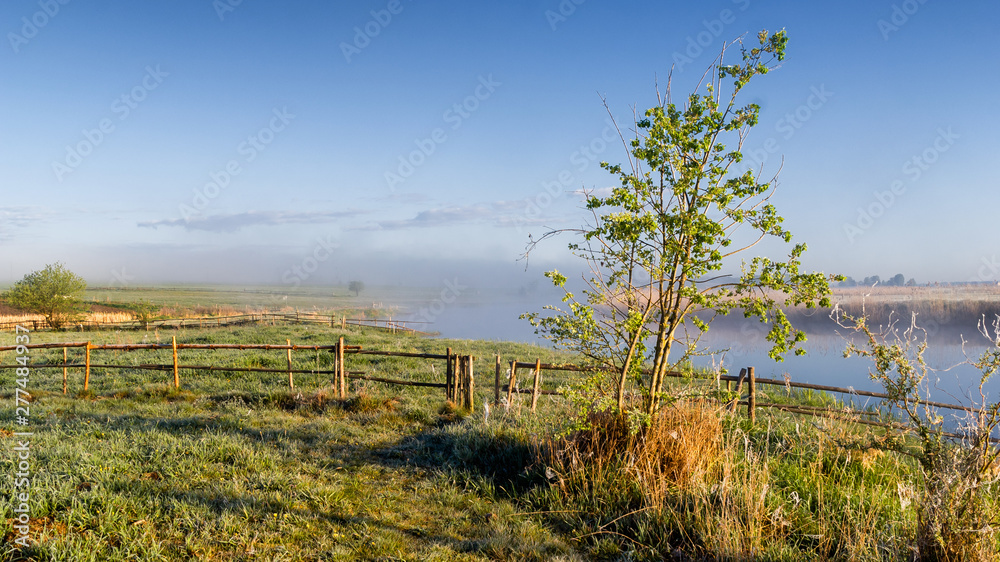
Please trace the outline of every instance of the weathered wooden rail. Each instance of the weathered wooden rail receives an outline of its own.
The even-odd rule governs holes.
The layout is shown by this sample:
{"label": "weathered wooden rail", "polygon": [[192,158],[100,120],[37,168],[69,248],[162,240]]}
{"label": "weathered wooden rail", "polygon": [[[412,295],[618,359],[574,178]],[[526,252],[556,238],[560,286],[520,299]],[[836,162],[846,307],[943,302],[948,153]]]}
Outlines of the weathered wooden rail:
{"label": "weathered wooden rail", "polygon": [[[763,378],[757,378],[753,367],[742,368],[739,375],[716,375],[713,379],[727,384],[727,389],[731,390],[730,384],[735,381],[737,398],[723,405],[733,412],[738,404],[746,406],[748,419],[755,421],[757,408],[777,409],[800,415],[824,417],[884,428],[910,431],[909,427],[903,424],[878,422],[862,419],[866,416],[877,416],[878,412],[850,409],[838,409],[779,403],[757,403],[757,384],[823,391],[888,400],[892,398],[888,394],[833,386]],[[561,395],[561,391],[540,389],[541,374],[542,370],[554,370],[584,372],[597,372],[603,369],[598,367],[567,364],[550,364],[522,362],[514,360],[510,362],[509,381],[506,385],[501,385],[501,359],[497,355],[494,400],[500,402],[501,391],[506,392],[508,404],[512,399],[514,393],[532,395],[531,408],[534,412],[539,395]],[[975,413],[974,409],[964,406],[933,401],[908,399],[907,402],[933,407]],[[516,384],[516,371],[520,368],[531,369],[533,383],[531,388],[518,388]],[[668,371],[665,376],[673,378],[693,378],[691,373]],[[943,433],[946,437],[961,438],[957,433]],[[990,437],[991,442],[1000,444],[1000,438]],[[747,396],[742,396],[743,384],[747,387]]]}
{"label": "weathered wooden rail", "polygon": [[[174,388],[181,387],[180,371],[287,373],[289,389],[295,389],[294,376],[300,374],[333,374],[333,385],[339,397],[346,398],[349,393],[349,380],[364,380],[392,385],[437,388],[445,389],[445,398],[469,409],[475,408],[474,356],[454,353],[450,347],[443,353],[398,352],[366,349],[358,345],[347,345],[342,335],[335,344],[319,345],[279,344],[206,344],[177,342],[173,336],[170,343],[101,344],[84,341],[0,346],[0,352],[31,349],[63,349],[63,361],[59,363],[28,364],[33,369],[63,368],[63,394],[68,391],[68,368],[83,368],[83,390],[88,391],[92,369],[129,369],[167,371],[172,372]],[[733,390],[731,384],[736,383],[735,398],[722,405],[732,411],[739,405],[747,406],[747,415],[753,422],[758,408],[776,409],[802,415],[838,418],[862,424],[905,430],[903,425],[871,421],[862,418],[878,414],[863,410],[826,408],[802,405],[765,402],[758,403],[758,384],[812,390],[888,400],[890,396],[883,393],[824,385],[756,377],[753,366],[741,370],[739,375],[716,375],[706,380],[718,383],[726,382],[727,390]],[[506,364],[498,354],[495,361],[493,402],[499,405],[505,392],[507,404],[511,404],[515,394],[530,394],[530,411],[536,411],[540,396],[561,396],[561,390],[542,388],[543,371],[598,372],[600,367],[512,360]],[[370,375],[363,371],[347,371],[345,356],[362,355],[424,359],[445,362],[444,382],[405,380]],[[286,368],[247,367],[182,364],[178,355],[181,350],[243,350],[286,351]],[[146,363],[134,365],[122,365],[92,362],[92,352],[130,352],[142,350],[171,350],[171,364]],[[326,351],[335,354],[334,369],[308,369],[294,368],[293,351]],[[912,400],[917,403],[931,407],[974,412],[970,407],[932,401]],[[517,369],[530,369],[531,387],[519,388]],[[82,348],[84,352],[83,362],[69,362],[68,349]],[[665,376],[675,378],[694,378],[691,373],[670,371]],[[0,364],[0,370],[23,368],[23,364]]]}
{"label": "weathered wooden rail", "polygon": [[[170,371],[173,375],[173,387],[181,388],[180,371],[210,371],[269,373],[287,373],[289,389],[295,389],[294,374],[332,374],[334,387],[340,398],[346,398],[349,393],[348,380],[365,380],[393,385],[444,388],[447,399],[459,402],[462,407],[473,409],[474,403],[473,356],[454,354],[449,347],[444,354],[366,350],[360,345],[348,345],[341,336],[336,344],[320,345],[297,345],[286,339],[286,344],[205,344],[177,342],[175,335],[169,343],[95,344],[90,341],[28,344],[0,346],[0,352],[36,349],[63,349],[62,363],[0,364],[0,369],[15,369],[27,367],[34,369],[63,369],[63,394],[68,393],[68,368],[83,368],[83,391],[89,391],[92,369],[124,369]],[[345,357],[350,354],[442,360],[446,361],[445,382],[411,381],[371,376],[363,371],[347,371]],[[287,368],[276,368],[181,364],[179,350],[243,350],[286,351]],[[144,350],[171,351],[172,364],[147,363],[126,365],[92,362],[92,352],[99,351],[130,352]],[[327,351],[335,354],[334,369],[294,369],[292,351]],[[82,348],[84,352],[83,362],[69,362],[68,349]]]}

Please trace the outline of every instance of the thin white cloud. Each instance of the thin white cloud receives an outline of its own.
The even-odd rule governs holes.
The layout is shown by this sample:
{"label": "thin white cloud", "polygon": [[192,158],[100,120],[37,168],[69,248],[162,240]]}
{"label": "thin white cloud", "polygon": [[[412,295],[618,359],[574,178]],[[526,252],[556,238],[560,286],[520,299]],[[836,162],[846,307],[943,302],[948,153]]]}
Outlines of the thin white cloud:
{"label": "thin white cloud", "polygon": [[51,214],[43,208],[38,206],[0,206],[0,224],[7,226],[14,226],[21,227],[30,225],[39,221],[47,219]]}
{"label": "thin white cloud", "polygon": [[565,218],[554,216],[541,217],[523,201],[500,200],[494,202],[460,206],[453,206],[421,211],[411,218],[378,221],[365,225],[353,227],[349,230],[389,231],[471,224],[490,224],[499,228],[534,226],[563,222]]}
{"label": "thin white cloud", "polygon": [[493,212],[487,205],[472,205],[470,206],[455,206],[418,212],[413,218],[407,219],[378,221],[368,225],[353,228],[353,230],[402,230],[414,228],[428,228],[475,222],[493,216]]}
{"label": "thin white cloud", "polygon": [[39,206],[0,206],[0,240],[6,241],[16,239],[20,231],[29,227],[36,226],[42,223],[47,222],[51,219],[54,213]]}
{"label": "thin white cloud", "polygon": [[534,217],[526,217],[515,215],[502,215],[497,217],[494,224],[499,227],[512,227],[514,228],[536,226],[544,226],[548,224],[555,224],[563,222],[565,219],[557,217],[548,217],[544,218]]}
{"label": "thin white cloud", "polygon": [[432,200],[432,198],[426,194],[420,193],[407,192],[405,193],[392,193],[384,196],[372,197],[370,199],[378,201],[386,201],[404,204],[425,204]]}
{"label": "thin white cloud", "polygon": [[356,216],[365,212],[352,210],[352,211],[303,212],[277,211],[249,211],[241,213],[219,214],[193,217],[189,219],[168,219],[138,222],[137,226],[145,228],[172,227],[180,227],[190,231],[198,230],[212,232],[235,232],[244,228],[258,226],[272,226],[290,224],[321,224],[333,222],[344,218]]}

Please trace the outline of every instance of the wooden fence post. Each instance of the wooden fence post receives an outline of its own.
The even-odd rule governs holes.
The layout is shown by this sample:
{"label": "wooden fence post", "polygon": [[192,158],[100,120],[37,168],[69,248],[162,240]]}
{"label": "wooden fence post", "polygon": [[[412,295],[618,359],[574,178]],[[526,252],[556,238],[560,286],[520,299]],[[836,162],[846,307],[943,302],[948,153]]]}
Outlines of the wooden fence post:
{"label": "wooden fence post", "polygon": [[342,362],[340,352],[341,346],[338,340],[338,344],[335,350],[335,364],[334,385],[338,398],[343,397],[343,391],[341,385],[340,371]]}
{"label": "wooden fence post", "polygon": [[449,364],[448,371],[449,377],[447,390],[448,394],[448,399],[460,407],[460,397],[455,393],[458,386],[457,380],[461,375],[461,356],[456,354],[457,355],[449,355]]}
{"label": "wooden fence post", "polygon": [[290,389],[294,389],[294,383],[292,369],[292,351],[291,346],[290,339],[285,339],[288,346],[287,353],[287,365],[288,383]]}
{"label": "wooden fence post", "polygon": [[173,366],[173,371],[174,383],[175,389],[179,389],[179,380],[178,357],[177,344],[176,340],[176,336],[172,336],[172,344]]}
{"label": "wooden fence post", "polygon": [[452,357],[452,350],[449,346],[446,350],[446,384],[445,388],[446,396],[446,401],[450,401],[453,400],[452,391],[453,366]]}
{"label": "wooden fence post", "polygon": [[344,363],[344,340],[343,336],[340,336],[337,348],[337,374],[340,399],[346,399],[347,395],[346,370]]}
{"label": "wooden fence post", "polygon": [[455,358],[455,388],[453,392],[459,408],[464,408],[466,404],[465,395],[465,355],[457,355]]}
{"label": "wooden fence post", "polygon": [[89,387],[90,369],[90,357],[91,345],[88,340],[85,347],[85,372],[84,387],[84,391],[87,391]]}
{"label": "wooden fence post", "polygon": [[474,411],[474,356],[468,355],[466,361],[466,371],[465,390],[467,398],[466,400],[469,411]]}
{"label": "wooden fence post", "polygon": [[756,404],[755,383],[755,378],[754,367],[747,367],[749,391],[748,406],[748,414],[751,423],[755,423],[755,408]]}
{"label": "wooden fence post", "polygon": [[67,369],[66,365],[68,362],[68,357],[67,348],[64,347],[63,350],[64,359],[63,368],[63,395],[67,394]]}
{"label": "wooden fence post", "polygon": [[736,392],[736,396],[730,405],[729,409],[731,413],[734,412],[741,396],[742,388],[747,369],[743,367],[740,371],[735,392]]}
{"label": "wooden fence post", "polygon": [[536,359],[536,363],[532,396],[531,407],[531,411],[535,412],[539,393],[540,375],[540,359]]}
{"label": "wooden fence post", "polygon": [[511,403],[513,393],[516,382],[516,359],[511,361],[510,366],[510,373],[507,396],[508,407]]}
{"label": "wooden fence post", "polygon": [[346,316],[342,316],[341,321],[341,326],[342,330],[346,329]]}
{"label": "wooden fence post", "polygon": [[453,381],[454,385],[452,391],[453,398],[459,405],[461,408],[463,405],[463,395],[461,394],[463,386],[464,368],[464,363],[463,356],[457,355],[453,357],[455,364],[453,371]]}
{"label": "wooden fence post", "polygon": [[502,368],[501,363],[501,359],[500,354],[496,355],[495,372],[494,405],[498,405],[500,400],[500,393],[501,371]]}

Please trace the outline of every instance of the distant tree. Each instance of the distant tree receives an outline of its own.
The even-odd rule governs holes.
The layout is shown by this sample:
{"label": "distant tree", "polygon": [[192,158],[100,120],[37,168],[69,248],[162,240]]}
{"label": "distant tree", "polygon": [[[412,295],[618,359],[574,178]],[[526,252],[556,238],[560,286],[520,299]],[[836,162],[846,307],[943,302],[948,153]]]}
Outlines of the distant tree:
{"label": "distant tree", "polygon": [[852,278],[853,277],[848,276],[845,280],[839,282],[839,286],[847,288],[854,287],[858,285],[857,281]]}
{"label": "distant tree", "polygon": [[351,281],[349,284],[349,291],[353,291],[357,297],[360,292],[364,290],[365,287],[363,282],[359,281]]}
{"label": "distant tree", "polygon": [[82,309],[82,302],[79,296],[86,288],[86,283],[83,279],[67,269],[60,263],[45,265],[43,270],[31,272],[2,295],[4,301],[13,307],[43,315],[50,326],[58,328],[78,318]]}
{"label": "distant tree", "polygon": [[900,272],[894,276],[887,283],[887,285],[900,287],[904,286],[905,282],[905,277]]}
{"label": "distant tree", "polygon": [[881,278],[877,275],[873,275],[875,276],[866,277],[861,283],[866,286],[871,286],[881,282]]}
{"label": "distant tree", "polygon": [[906,283],[905,285],[908,287],[913,287],[917,285],[917,284],[914,278],[910,278]]}

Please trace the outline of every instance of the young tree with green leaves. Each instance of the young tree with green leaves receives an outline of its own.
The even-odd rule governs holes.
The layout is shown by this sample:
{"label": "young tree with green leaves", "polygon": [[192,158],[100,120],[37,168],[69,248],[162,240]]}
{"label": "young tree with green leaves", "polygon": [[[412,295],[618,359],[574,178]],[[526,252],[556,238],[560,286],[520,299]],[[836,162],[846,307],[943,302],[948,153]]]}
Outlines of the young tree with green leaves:
{"label": "young tree with green leaves", "polygon": [[13,307],[43,315],[50,326],[57,329],[78,317],[81,310],[82,301],[79,297],[86,287],[86,283],[83,279],[64,267],[60,262],[46,265],[44,269],[31,272],[2,295],[3,300]]}
{"label": "young tree with green leaves", "polygon": [[[790,244],[793,235],[782,227],[783,220],[770,201],[776,178],[761,183],[762,171],[741,166],[743,145],[759,118],[758,104],[737,105],[736,97],[753,78],[766,74],[785,56],[786,32],[760,32],[759,46],[748,49],[737,39],[743,59],[737,64],[725,64],[725,49],[710,67],[703,82],[681,107],[672,102],[669,83],[665,95],[657,91],[658,104],[635,121],[635,137],[627,143],[628,166],[601,164],[620,181],[606,198],[587,192],[586,205],[594,221],[581,229],[554,230],[528,243],[527,256],[542,239],[565,231],[575,232],[583,239],[568,246],[589,265],[582,298],[566,289],[567,278],[556,270],[545,273],[555,285],[565,288],[568,310],[550,307],[556,314],[544,318],[537,314],[524,314],[539,332],[558,344],[577,351],[616,374],[618,409],[624,409],[628,381],[643,382],[645,413],[651,414],[660,406],[665,375],[692,354],[713,317],[737,309],[772,326],[766,337],[773,345],[769,356],[778,360],[805,340],[805,333],[792,327],[781,306],[828,306],[829,282],[839,277],[800,272],[800,259],[807,246],[796,243],[782,262],[759,256],[742,263],[740,276],[722,274],[723,267],[734,267],[734,260],[769,236]],[[679,356],[671,352],[682,345],[684,352]]]}

